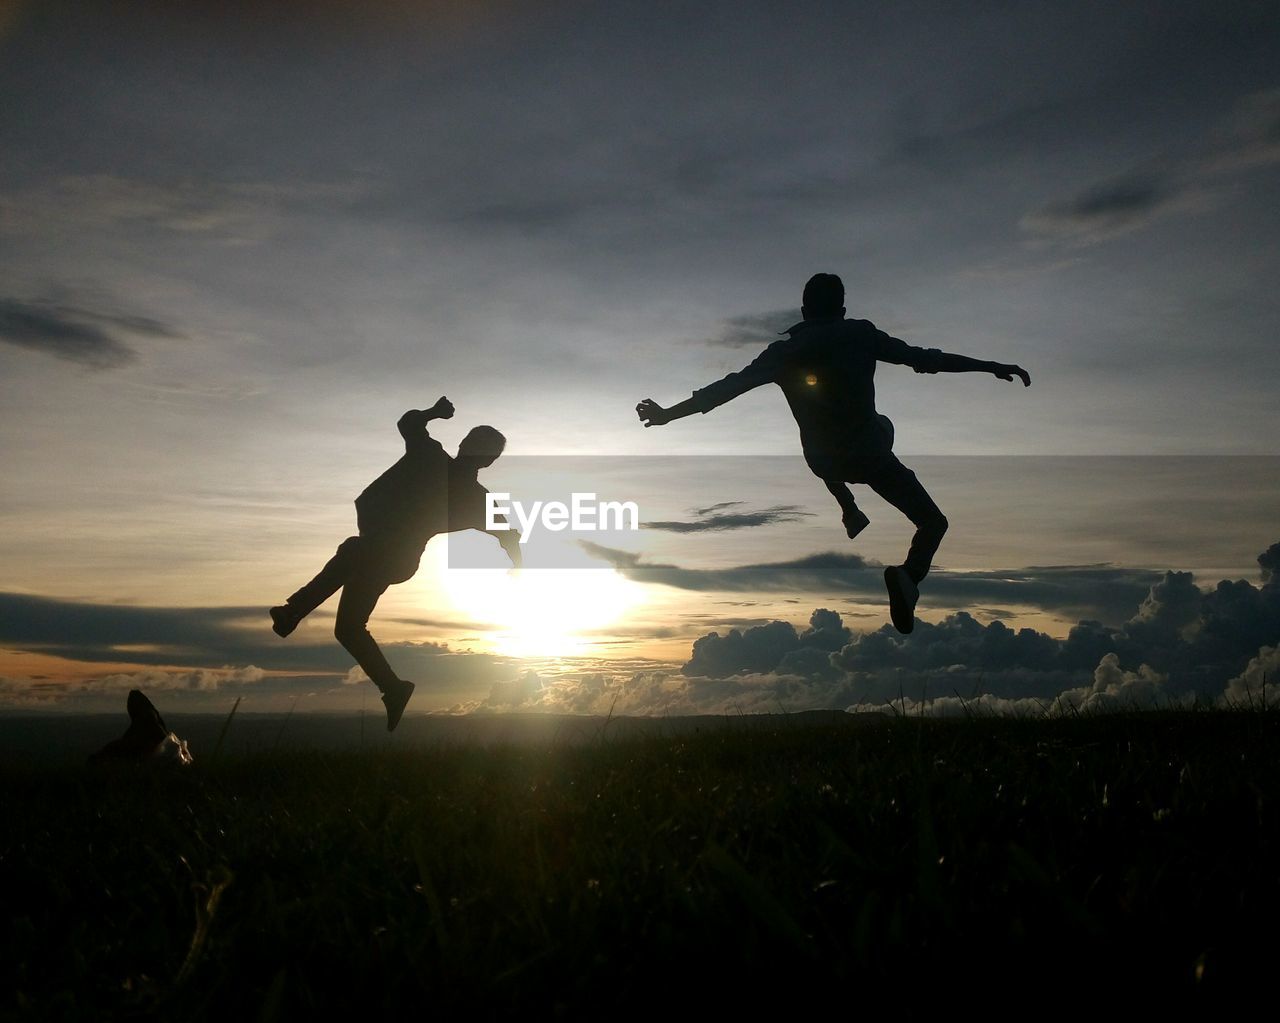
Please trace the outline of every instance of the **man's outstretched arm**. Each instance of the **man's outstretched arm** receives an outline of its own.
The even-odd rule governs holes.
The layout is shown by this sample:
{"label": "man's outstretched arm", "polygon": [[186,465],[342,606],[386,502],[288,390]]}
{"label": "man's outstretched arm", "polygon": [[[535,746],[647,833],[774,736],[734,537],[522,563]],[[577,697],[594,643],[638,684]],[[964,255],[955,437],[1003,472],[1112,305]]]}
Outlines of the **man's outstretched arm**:
{"label": "man's outstretched arm", "polygon": [[1011,381],[1016,377],[1022,380],[1025,387],[1030,385],[1030,375],[1020,366],[976,359],[966,356],[913,346],[878,330],[876,356],[878,360],[895,364],[911,366],[918,373],[948,373],[981,372],[990,373],[999,379]]}
{"label": "man's outstretched arm", "polygon": [[664,408],[651,398],[646,398],[636,405],[636,412],[646,428],[653,426],[661,426],[696,413],[706,412],[693,398],[687,399],[668,408]]}
{"label": "man's outstretched arm", "polygon": [[958,373],[965,372],[988,372],[1002,380],[1011,381],[1016,377],[1022,380],[1024,387],[1030,385],[1030,374],[1018,365],[979,360],[966,356],[951,353],[939,352],[937,360],[937,368],[934,372]]}
{"label": "man's outstretched arm", "polygon": [[694,391],[691,397],[666,409],[651,398],[647,398],[636,405],[637,414],[646,427],[663,425],[697,413],[705,413],[750,390],[776,380],[779,361],[776,351],[770,346],[741,371],[726,376],[704,388]]}

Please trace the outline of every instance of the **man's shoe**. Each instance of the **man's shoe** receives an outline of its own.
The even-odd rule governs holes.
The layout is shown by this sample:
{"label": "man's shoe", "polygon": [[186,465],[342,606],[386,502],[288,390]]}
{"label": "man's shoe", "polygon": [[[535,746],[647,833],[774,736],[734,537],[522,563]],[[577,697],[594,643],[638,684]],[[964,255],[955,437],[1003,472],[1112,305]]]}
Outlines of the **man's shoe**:
{"label": "man's shoe", "polygon": [[908,634],[912,632],[914,625],[914,611],[919,595],[918,586],[902,566],[891,566],[884,569],[884,577],[890,601],[890,610],[892,623],[899,633]]}
{"label": "man's shoe", "polygon": [[387,710],[387,732],[393,731],[400,721],[405,708],[415,689],[414,683],[404,680],[398,680],[383,689],[382,700]]}
{"label": "man's shoe", "polygon": [[269,612],[273,622],[272,629],[280,637],[287,637],[295,630],[301,619],[289,604],[272,607]]}
{"label": "man's shoe", "polygon": [[842,517],[842,521],[849,539],[855,539],[870,523],[870,519],[857,507],[846,510]]}

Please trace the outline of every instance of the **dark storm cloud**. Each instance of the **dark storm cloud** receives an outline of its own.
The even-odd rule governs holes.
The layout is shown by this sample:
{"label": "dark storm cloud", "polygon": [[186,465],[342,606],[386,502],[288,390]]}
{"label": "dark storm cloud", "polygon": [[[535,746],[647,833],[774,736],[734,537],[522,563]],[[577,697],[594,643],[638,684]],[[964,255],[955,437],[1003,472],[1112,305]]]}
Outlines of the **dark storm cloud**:
{"label": "dark storm cloud", "polygon": [[828,609],[817,609],[811,614],[807,630],[799,632],[790,623],[775,621],[742,630],[732,629],[723,637],[718,633],[709,633],[694,642],[690,659],[681,670],[687,676],[721,678],[744,672],[791,674],[805,676],[828,675],[834,672],[830,654],[843,648],[851,639],[851,632],[843,623],[840,615]]}
{"label": "dark storm cloud", "polygon": [[1052,698],[1091,679],[1095,685],[1145,689],[1158,678],[1164,695],[1216,697],[1255,660],[1280,643],[1280,588],[1266,566],[1278,556],[1279,544],[1258,558],[1265,580],[1260,588],[1245,580],[1223,581],[1212,590],[1201,591],[1188,572],[1166,572],[1119,628],[1093,621],[1079,621],[1062,640],[1030,628],[1013,630],[998,619],[985,625],[963,610],[936,622],[919,619],[913,632],[903,636],[887,625],[873,632],[852,635],[833,611],[815,610],[809,630],[800,634],[788,623],[776,621],[741,631],[709,634],[696,641],[682,673],[718,678],[739,674],[789,674],[829,679],[834,671],[849,676],[852,689],[866,698],[887,699],[908,682],[916,696],[924,686],[935,694],[981,690],[1001,698]]}
{"label": "dark storm cloud", "polygon": [[736,348],[758,348],[778,340],[782,337],[781,332],[799,320],[799,309],[792,308],[761,313],[740,315],[723,319],[720,332],[706,341],[709,345]]}
{"label": "dark storm cloud", "polygon": [[732,512],[710,513],[705,510],[695,510],[697,517],[693,521],[675,520],[664,520],[645,522],[643,528],[678,533],[714,532],[750,528],[798,521],[806,517],[812,517],[814,513],[808,512],[796,505],[781,505],[750,512]]}
{"label": "dark storm cloud", "polygon": [[177,336],[164,325],[148,318],[102,314],[60,305],[24,302],[14,299],[0,299],[0,341],[19,347],[37,351],[93,369],[102,370],[119,368],[136,360],[136,352],[118,335],[137,334],[164,337]]}

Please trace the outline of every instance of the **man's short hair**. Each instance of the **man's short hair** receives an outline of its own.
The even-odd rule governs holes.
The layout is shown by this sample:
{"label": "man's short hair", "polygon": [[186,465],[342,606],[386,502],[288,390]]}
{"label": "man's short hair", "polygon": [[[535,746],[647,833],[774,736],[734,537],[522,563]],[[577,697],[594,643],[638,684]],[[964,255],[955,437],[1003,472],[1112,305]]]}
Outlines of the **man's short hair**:
{"label": "man's short hair", "polygon": [[838,275],[827,273],[817,273],[811,277],[805,286],[802,303],[810,316],[839,316],[845,305],[845,292],[843,282]]}
{"label": "man's short hair", "polygon": [[483,425],[472,428],[460,443],[458,451],[460,456],[492,461],[498,457],[505,448],[506,440],[503,434],[492,426]]}

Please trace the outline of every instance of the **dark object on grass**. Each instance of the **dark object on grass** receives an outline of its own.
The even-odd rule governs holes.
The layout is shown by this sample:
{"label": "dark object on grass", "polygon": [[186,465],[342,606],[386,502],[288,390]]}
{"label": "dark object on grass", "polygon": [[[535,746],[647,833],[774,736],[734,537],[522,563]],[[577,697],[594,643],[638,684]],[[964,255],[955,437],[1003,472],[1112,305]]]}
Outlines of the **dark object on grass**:
{"label": "dark object on grass", "polygon": [[140,690],[131,690],[127,699],[127,708],[131,723],[122,737],[111,742],[89,757],[89,763],[120,762],[141,762],[173,764],[179,766],[191,765],[193,759],[186,743],[169,730],[151,701]]}

